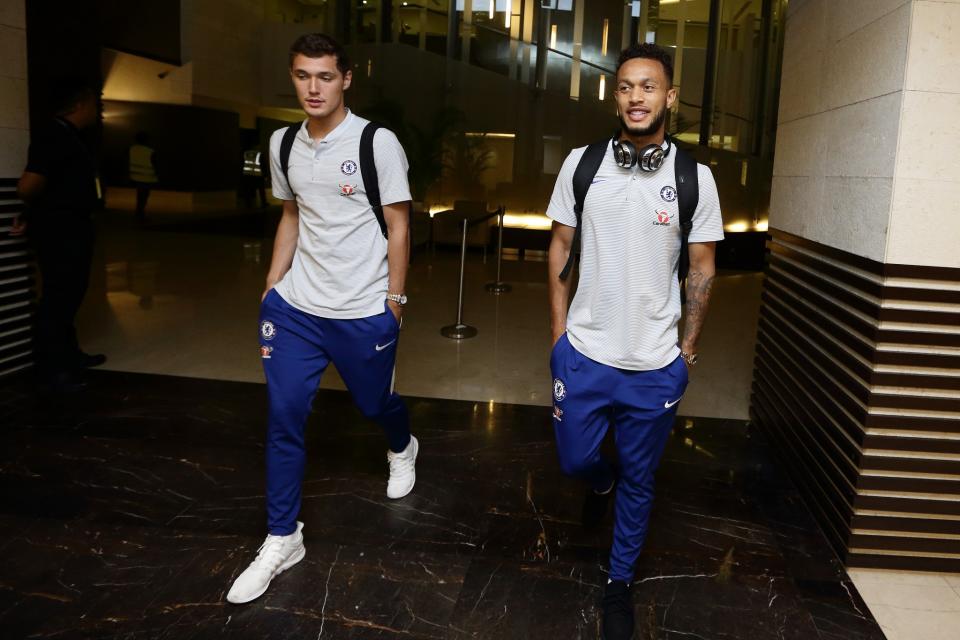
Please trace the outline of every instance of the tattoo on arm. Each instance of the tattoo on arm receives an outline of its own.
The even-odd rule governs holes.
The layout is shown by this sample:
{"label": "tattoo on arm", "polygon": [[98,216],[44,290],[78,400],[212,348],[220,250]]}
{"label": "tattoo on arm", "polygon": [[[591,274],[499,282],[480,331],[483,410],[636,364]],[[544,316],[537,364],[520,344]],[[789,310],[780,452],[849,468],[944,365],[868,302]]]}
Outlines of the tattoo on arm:
{"label": "tattoo on arm", "polygon": [[691,270],[688,275],[686,286],[686,314],[683,343],[689,348],[694,348],[698,341],[704,322],[708,307],[714,275],[697,270]]}

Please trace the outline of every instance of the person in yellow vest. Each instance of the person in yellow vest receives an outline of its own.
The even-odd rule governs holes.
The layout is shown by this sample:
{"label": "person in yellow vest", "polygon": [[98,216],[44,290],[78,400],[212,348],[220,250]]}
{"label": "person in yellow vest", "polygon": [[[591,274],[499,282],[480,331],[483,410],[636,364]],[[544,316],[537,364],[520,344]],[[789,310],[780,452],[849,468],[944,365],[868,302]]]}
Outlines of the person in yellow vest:
{"label": "person in yellow vest", "polygon": [[157,184],[158,179],[155,168],[155,151],[149,146],[149,138],[147,134],[141,131],[135,136],[136,143],[129,148],[129,176],[136,188],[136,214],[139,222],[145,222],[145,211],[150,191]]}

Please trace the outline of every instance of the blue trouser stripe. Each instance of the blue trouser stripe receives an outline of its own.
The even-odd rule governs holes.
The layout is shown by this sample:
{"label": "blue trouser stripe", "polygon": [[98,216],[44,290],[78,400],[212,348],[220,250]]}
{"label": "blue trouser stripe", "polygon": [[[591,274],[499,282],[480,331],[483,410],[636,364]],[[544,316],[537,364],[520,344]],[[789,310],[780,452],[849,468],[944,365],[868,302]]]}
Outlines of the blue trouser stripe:
{"label": "blue trouser stripe", "polygon": [[615,498],[614,537],[610,558],[610,579],[629,581],[633,578],[634,566],[644,543],[654,495],[654,476],[675,418],[678,401],[685,391],[688,380],[687,367],[680,357],[662,369],[650,371],[628,371],[597,363],[575,350],[564,334],[555,346],[551,355],[551,369],[554,380],[554,425],[560,463],[564,473],[582,478],[600,492],[609,488],[613,478],[611,464],[600,455],[600,446],[610,426],[614,426],[620,478]]}
{"label": "blue trouser stripe", "polygon": [[301,503],[301,490],[306,458],[304,428],[322,375],[329,363],[333,362],[362,414],[378,423],[386,433],[391,451],[399,452],[405,449],[410,440],[409,421],[405,403],[392,389],[399,325],[386,305],[384,313],[362,319],[344,320],[320,318],[291,307],[276,291],[271,290],[260,307],[260,342],[269,400],[269,414],[266,453],[268,531],[275,535],[286,535],[295,531]]}

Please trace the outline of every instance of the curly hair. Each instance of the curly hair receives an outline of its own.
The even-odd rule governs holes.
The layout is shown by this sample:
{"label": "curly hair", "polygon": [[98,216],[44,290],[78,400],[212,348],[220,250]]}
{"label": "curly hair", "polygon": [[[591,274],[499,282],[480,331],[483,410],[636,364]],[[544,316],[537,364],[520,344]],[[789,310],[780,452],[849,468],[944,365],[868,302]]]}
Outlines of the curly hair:
{"label": "curly hair", "polygon": [[346,74],[351,68],[350,62],[343,46],[331,37],[321,33],[312,33],[300,36],[291,46],[289,52],[289,66],[292,67],[295,57],[301,54],[311,58],[318,58],[329,55],[336,57],[336,65],[341,74]]}
{"label": "curly hair", "polygon": [[663,67],[669,83],[671,86],[673,83],[673,61],[671,56],[666,49],[655,44],[649,43],[635,43],[621,52],[617,64],[617,73],[623,64],[629,60],[639,58],[654,60],[660,62]]}

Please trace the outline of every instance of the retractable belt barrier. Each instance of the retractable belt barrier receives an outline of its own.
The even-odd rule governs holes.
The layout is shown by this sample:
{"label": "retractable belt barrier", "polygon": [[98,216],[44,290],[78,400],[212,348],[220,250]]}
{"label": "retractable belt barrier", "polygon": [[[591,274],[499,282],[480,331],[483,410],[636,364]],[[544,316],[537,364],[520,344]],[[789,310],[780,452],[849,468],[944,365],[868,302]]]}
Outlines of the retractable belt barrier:
{"label": "retractable belt barrier", "polygon": [[[469,228],[483,223],[495,216],[500,216],[500,238],[498,256],[502,251],[502,224],[504,208],[500,207],[495,212],[472,221],[465,218],[462,222],[462,232],[460,264],[457,312],[456,323],[441,328],[441,334],[445,337],[457,340],[461,340],[471,338],[477,335],[478,329],[463,322],[464,281],[467,245],[467,234]],[[500,266],[498,261],[498,282],[493,284],[500,284]]]}

